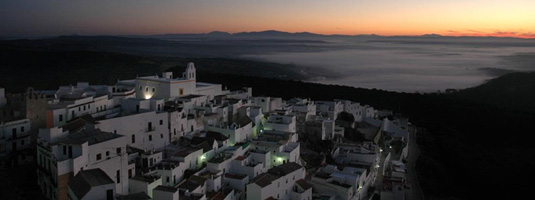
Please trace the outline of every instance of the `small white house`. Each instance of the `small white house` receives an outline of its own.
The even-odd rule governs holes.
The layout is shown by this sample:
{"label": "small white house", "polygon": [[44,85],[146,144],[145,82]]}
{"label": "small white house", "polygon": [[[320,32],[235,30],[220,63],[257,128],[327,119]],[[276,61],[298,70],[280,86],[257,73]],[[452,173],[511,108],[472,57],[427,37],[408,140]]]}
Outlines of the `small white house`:
{"label": "small white house", "polygon": [[306,186],[301,186],[302,190],[295,188],[296,182],[305,178],[305,168],[296,163],[291,162],[273,168],[251,180],[247,187],[247,199],[255,200],[256,199],[261,200],[269,198],[282,199],[289,200],[298,197],[298,199],[309,199],[312,193],[311,188]]}
{"label": "small white house", "polygon": [[76,200],[105,200],[114,199],[115,193],[115,183],[106,173],[99,169],[91,169],[87,170],[81,171],[73,178],[69,184],[68,189],[69,199]]}

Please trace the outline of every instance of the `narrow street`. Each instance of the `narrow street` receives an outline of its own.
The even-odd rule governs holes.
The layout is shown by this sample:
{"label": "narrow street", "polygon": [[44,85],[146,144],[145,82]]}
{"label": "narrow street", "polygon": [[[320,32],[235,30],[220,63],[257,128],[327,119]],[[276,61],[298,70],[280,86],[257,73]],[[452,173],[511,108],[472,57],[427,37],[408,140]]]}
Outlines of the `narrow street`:
{"label": "narrow street", "polygon": [[406,165],[408,173],[407,172],[407,177],[406,177],[410,184],[411,188],[408,200],[424,200],[424,196],[420,186],[416,172],[416,168],[415,167],[419,154],[419,150],[416,138],[418,133],[418,128],[415,129],[413,126],[409,127],[409,136],[410,140],[409,149],[409,154]]}

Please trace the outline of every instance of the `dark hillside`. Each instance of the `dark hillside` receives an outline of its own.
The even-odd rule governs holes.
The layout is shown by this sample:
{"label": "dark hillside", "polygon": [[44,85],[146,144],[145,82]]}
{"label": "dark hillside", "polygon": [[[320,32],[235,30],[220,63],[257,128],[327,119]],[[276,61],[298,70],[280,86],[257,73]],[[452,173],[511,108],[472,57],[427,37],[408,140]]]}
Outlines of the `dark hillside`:
{"label": "dark hillside", "polygon": [[504,107],[510,109],[519,109],[516,111],[528,111],[535,112],[535,72],[529,73],[510,73],[495,79],[490,80],[486,83],[480,86],[463,90],[455,94],[455,97],[477,103],[484,104],[491,106]]}
{"label": "dark hillside", "polygon": [[82,51],[68,52],[28,51],[24,50],[0,49],[0,85],[7,88],[7,91],[21,92],[28,87],[31,86],[37,89],[55,89],[61,85],[77,84],[75,82],[88,81],[94,84],[109,84],[117,81],[118,78],[126,77],[135,78],[137,74],[155,74],[160,71],[159,63],[154,60],[149,58],[120,54]]}
{"label": "dark hillside", "polygon": [[290,64],[281,64],[265,62],[222,58],[189,58],[136,56],[127,54],[91,51],[49,50],[49,46],[41,44],[37,45],[29,40],[10,43],[0,43],[0,87],[7,87],[9,92],[21,92],[31,86],[37,89],[54,89],[62,85],[75,84],[80,81],[88,81],[93,84],[113,84],[119,79],[132,79],[138,76],[156,75],[169,67],[179,65],[183,66],[188,62],[193,62],[205,71],[263,77],[277,77],[283,79],[303,80],[319,76],[335,76],[335,74],[318,69],[298,66]]}

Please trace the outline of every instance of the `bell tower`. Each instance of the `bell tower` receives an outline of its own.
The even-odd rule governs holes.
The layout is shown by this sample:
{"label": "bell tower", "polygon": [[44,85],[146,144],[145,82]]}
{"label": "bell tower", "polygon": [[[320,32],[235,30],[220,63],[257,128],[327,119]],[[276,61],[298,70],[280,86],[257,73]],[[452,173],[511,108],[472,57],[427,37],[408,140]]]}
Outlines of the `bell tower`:
{"label": "bell tower", "polygon": [[196,70],[194,64],[195,63],[189,62],[187,65],[186,71],[184,72],[183,77],[187,80],[196,80]]}

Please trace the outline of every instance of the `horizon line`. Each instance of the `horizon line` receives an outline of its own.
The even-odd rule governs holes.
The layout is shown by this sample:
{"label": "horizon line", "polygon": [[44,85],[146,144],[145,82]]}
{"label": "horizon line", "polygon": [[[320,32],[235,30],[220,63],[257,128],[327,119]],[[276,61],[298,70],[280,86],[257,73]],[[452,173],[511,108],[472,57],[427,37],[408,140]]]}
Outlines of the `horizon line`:
{"label": "horizon line", "polygon": [[3,38],[9,39],[10,38],[20,39],[39,38],[41,39],[53,37],[72,36],[118,36],[116,37],[125,36],[148,36],[171,35],[205,35],[216,32],[225,33],[231,35],[252,33],[275,32],[291,34],[310,34],[320,36],[340,36],[353,37],[364,36],[387,37],[417,37],[436,38],[445,37],[460,38],[464,37],[485,38],[502,38],[523,39],[530,40],[535,39],[535,34],[525,35],[514,35],[514,32],[505,32],[506,34],[495,33],[495,34],[490,33],[488,34],[448,34],[428,33],[424,34],[404,35],[403,34],[397,35],[382,35],[373,33],[367,34],[327,34],[317,33],[305,31],[295,32],[283,31],[272,29],[266,29],[268,30],[254,31],[246,31],[234,32],[220,31],[216,30],[207,32],[187,33],[189,32],[175,33],[164,33],[142,34],[83,34],[75,33],[67,34],[49,35],[27,36],[0,36],[0,40],[4,40]]}

